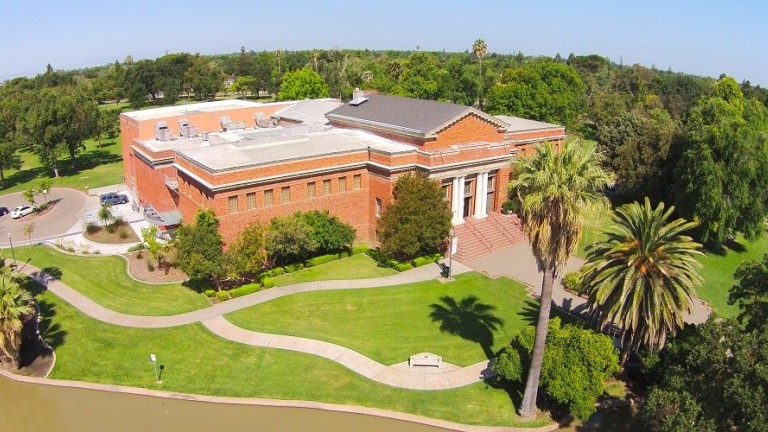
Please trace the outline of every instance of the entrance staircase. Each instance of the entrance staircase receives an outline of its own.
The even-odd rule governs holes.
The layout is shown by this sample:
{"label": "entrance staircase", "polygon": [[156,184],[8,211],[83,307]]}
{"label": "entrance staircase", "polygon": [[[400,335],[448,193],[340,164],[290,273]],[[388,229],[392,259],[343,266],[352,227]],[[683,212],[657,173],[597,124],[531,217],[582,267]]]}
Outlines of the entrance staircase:
{"label": "entrance staircase", "polygon": [[463,224],[454,226],[455,235],[458,239],[458,249],[454,257],[457,261],[464,262],[477,257],[489,254],[495,251],[526,240],[522,227],[520,219],[513,215],[504,215],[493,212],[483,219],[467,218]]}

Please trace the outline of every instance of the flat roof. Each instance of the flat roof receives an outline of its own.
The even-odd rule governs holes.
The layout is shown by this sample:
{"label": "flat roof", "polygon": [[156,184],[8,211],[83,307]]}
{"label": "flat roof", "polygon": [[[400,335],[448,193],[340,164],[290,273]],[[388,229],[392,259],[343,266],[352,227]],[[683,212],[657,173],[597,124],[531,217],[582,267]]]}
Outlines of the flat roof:
{"label": "flat roof", "polygon": [[[356,130],[334,129],[316,132],[305,126],[265,129],[252,129],[208,134],[208,141],[203,141],[202,137],[174,140],[176,153],[213,172],[225,171],[294,160],[319,157],[370,149],[391,154],[413,152],[417,151],[413,146],[397,143],[370,133]],[[151,149],[157,141],[143,143]]]}
{"label": "flat roof", "polygon": [[497,115],[496,118],[510,126],[505,129],[509,132],[520,132],[558,128],[563,128],[563,126],[544,122],[506,115]]}

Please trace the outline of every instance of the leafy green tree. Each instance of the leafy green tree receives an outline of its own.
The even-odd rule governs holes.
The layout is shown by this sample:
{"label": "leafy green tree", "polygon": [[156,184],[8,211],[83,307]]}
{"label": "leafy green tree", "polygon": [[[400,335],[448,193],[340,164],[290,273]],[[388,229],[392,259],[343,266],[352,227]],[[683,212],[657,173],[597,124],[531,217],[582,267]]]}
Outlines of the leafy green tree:
{"label": "leafy green tree", "polygon": [[316,252],[320,254],[335,252],[350,249],[356,237],[355,231],[350,225],[343,222],[337,217],[330,215],[328,211],[323,211],[313,210],[300,214],[309,226],[311,230],[310,236],[314,245],[316,245]]}
{"label": "leafy green tree", "polygon": [[386,208],[378,221],[377,228],[381,251],[385,254],[398,260],[403,261],[420,256],[438,252],[451,227],[451,212],[447,203],[444,199],[444,192],[438,183],[419,174],[407,174],[398,179],[394,186],[392,203]]}
{"label": "leafy green tree", "polygon": [[636,202],[620,207],[614,214],[611,225],[605,231],[605,239],[587,247],[587,262],[583,270],[582,282],[589,296],[588,303],[593,322],[602,330],[615,325],[621,330],[622,348],[626,356],[631,351],[637,352],[643,346],[654,352],[664,347],[668,333],[673,335],[684,326],[685,313],[690,311],[692,299],[695,295],[695,287],[700,285],[701,280],[695,268],[699,265],[696,257],[703,254],[699,251],[700,245],[684,234],[698,224],[680,219],[670,220],[675,207],[665,210],[663,202],[654,209],[647,198],[642,206]]}
{"label": "leafy green tree", "polygon": [[[154,60],[141,60],[130,65],[126,69],[122,83],[123,91],[128,97],[134,107],[140,107],[147,95],[153,100],[155,100],[160,89],[160,80],[162,76]],[[136,105],[137,101],[140,104]]]}
{"label": "leafy green tree", "polygon": [[119,112],[116,110],[98,110],[98,114],[96,126],[94,131],[98,142],[98,146],[102,148],[102,137],[113,140],[117,138],[120,133]]}
{"label": "leafy green tree", "polygon": [[764,181],[768,176],[768,108],[757,100],[744,100],[741,90],[732,78],[724,77],[717,82],[713,95],[700,99],[689,115],[685,128],[686,142],[675,173],[675,203],[682,216],[700,222],[699,238],[704,242],[710,242],[717,248],[734,232],[741,232],[748,238],[753,238],[763,231],[765,218],[768,214],[768,183]]}
{"label": "leafy green tree", "polygon": [[266,238],[266,248],[269,256],[276,265],[281,265],[302,262],[310,256],[316,250],[317,246],[313,240],[312,235],[312,229],[305,219],[299,213],[286,216],[273,218],[270,222],[269,229]]}
{"label": "leafy green tree", "polygon": [[[595,412],[595,400],[603,393],[603,382],[613,374],[619,371],[618,354],[611,340],[608,336],[572,325],[561,326],[559,317],[550,321],[541,373],[541,387],[551,399],[566,406],[575,418],[585,419]],[[536,330],[534,326],[528,326],[515,337],[510,345],[502,349],[491,368],[503,379],[509,381],[524,382],[526,378],[525,370],[530,361]]]}
{"label": "leafy green tree", "polygon": [[0,187],[4,187],[5,181],[5,170],[12,169],[19,169],[21,166],[21,159],[17,152],[19,145],[19,140],[17,135],[19,122],[23,116],[24,105],[21,100],[23,96],[20,94],[14,94],[10,91],[0,93]]}
{"label": "leafy green tree", "polygon": [[171,250],[172,246],[168,243],[159,241],[157,237],[157,226],[151,224],[149,227],[141,229],[142,239],[147,246],[149,252],[153,259],[157,260],[157,267],[161,269],[168,269],[169,265],[166,260],[167,257]]}
{"label": "leafy green tree", "polygon": [[97,217],[100,222],[102,226],[106,227],[112,224],[115,218],[112,212],[111,204],[102,204],[97,213]]}
{"label": "leafy green tree", "polygon": [[223,89],[225,75],[222,69],[217,62],[208,59],[202,56],[198,56],[193,59],[191,65],[184,75],[185,81],[194,92],[197,99],[202,100],[211,99],[215,98],[216,93]]}
{"label": "leafy green tree", "polygon": [[195,218],[195,223],[191,225],[182,225],[177,232],[177,260],[181,269],[195,282],[213,282],[217,289],[221,289],[221,278],[226,274],[226,267],[224,262],[223,241],[218,229],[219,222],[211,209],[197,211]]}
{"label": "leafy green tree", "polygon": [[421,99],[426,99],[437,100],[446,93],[446,86],[444,85],[447,80],[448,72],[438,66],[435,56],[429,53],[423,52],[414,52],[408,58],[400,82],[405,96]]}
{"label": "leafy green tree", "polygon": [[612,182],[611,176],[601,168],[601,155],[591,147],[582,146],[574,141],[568,141],[559,152],[551,143],[536,146],[536,150],[531,156],[513,160],[513,177],[508,188],[521,200],[520,215],[523,221],[523,228],[528,236],[539,269],[543,274],[540,311],[536,328],[536,336],[523,400],[519,411],[523,418],[532,418],[536,412],[536,402],[552,299],[554,279],[562,272],[569,257],[575,250],[581,236],[584,214],[591,207],[604,204],[606,200],[601,191]]}
{"label": "leafy green tree", "polygon": [[38,188],[39,192],[43,195],[44,205],[47,205],[49,201],[48,196],[51,192],[52,182],[50,179],[46,178],[42,179],[38,182]]}
{"label": "leafy green tree", "polygon": [[247,225],[241,232],[237,240],[233,243],[228,252],[231,256],[235,271],[241,274],[257,275],[263,271],[268,265],[267,244],[267,237],[268,227],[262,224],[257,222]]}
{"label": "leafy green tree", "polygon": [[659,358],[654,367],[654,374],[662,380],[652,389],[643,408],[642,416],[654,431],[763,431],[768,430],[768,378],[765,367],[768,362],[768,326],[762,326],[751,331],[743,329],[735,320],[711,319],[704,324],[686,330],[671,340],[659,354]]}
{"label": "leafy green tree", "polygon": [[0,272],[0,351],[3,363],[17,369],[19,364],[19,349],[21,340],[22,320],[24,316],[34,313],[32,305],[33,297],[29,292],[20,287],[10,267],[1,267]]}
{"label": "leafy green tree", "polygon": [[31,205],[29,206],[35,207],[36,205],[36,197],[38,193],[38,192],[35,188],[29,187],[31,188],[25,189],[22,193],[22,195],[26,201]]}
{"label": "leafy green tree", "polygon": [[750,331],[768,325],[768,254],[766,254],[761,263],[751,260],[742,263],[737,269],[734,276],[738,283],[730,288],[728,304],[737,304],[741,312],[738,317],[740,322]]}
{"label": "leafy green tree", "polygon": [[256,78],[249,76],[238,76],[235,80],[231,87],[231,91],[243,97],[247,96],[250,91],[255,93],[256,85]]}
{"label": "leafy green tree", "polygon": [[568,126],[573,125],[584,104],[584,95],[586,87],[574,69],[564,64],[547,61],[536,61],[522,66],[518,68],[505,71],[501,83],[490,89],[486,99],[486,109],[493,114],[508,114],[531,119],[562,124]]}
{"label": "leafy green tree", "polygon": [[277,97],[278,100],[298,100],[329,97],[329,92],[328,86],[319,74],[310,68],[303,68],[292,72],[287,72],[284,76]]}

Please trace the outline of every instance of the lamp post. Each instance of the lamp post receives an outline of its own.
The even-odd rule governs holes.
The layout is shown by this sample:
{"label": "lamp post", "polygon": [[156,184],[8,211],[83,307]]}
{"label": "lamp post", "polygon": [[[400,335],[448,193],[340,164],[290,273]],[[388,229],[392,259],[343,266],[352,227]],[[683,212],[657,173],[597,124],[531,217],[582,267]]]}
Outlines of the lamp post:
{"label": "lamp post", "polygon": [[450,280],[452,275],[452,259],[455,252],[455,231],[453,227],[449,230],[450,243],[449,250],[449,265],[447,278]]}
{"label": "lamp post", "polygon": [[156,360],[156,356],[153,352],[151,355],[150,353],[150,359],[153,365],[153,369],[154,369],[158,385],[160,383],[161,383],[157,368],[156,364],[157,358]]}
{"label": "lamp post", "polygon": [[12,252],[13,262],[14,260],[13,266],[15,266],[16,262],[15,252],[13,246],[11,235],[11,234],[9,231],[7,234],[10,245]]}

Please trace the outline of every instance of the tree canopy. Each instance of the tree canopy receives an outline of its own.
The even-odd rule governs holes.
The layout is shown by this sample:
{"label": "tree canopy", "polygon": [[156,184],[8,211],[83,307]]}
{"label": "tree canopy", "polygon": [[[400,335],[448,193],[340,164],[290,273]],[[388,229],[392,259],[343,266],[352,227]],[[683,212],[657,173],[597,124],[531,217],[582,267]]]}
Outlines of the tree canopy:
{"label": "tree canopy", "polygon": [[329,93],[328,85],[323,80],[318,73],[309,68],[303,68],[293,72],[289,72],[284,75],[280,89],[277,95],[277,100],[298,100],[328,97]]}
{"label": "tree canopy", "polygon": [[219,288],[220,279],[225,275],[226,268],[224,264],[223,241],[218,229],[219,223],[211,209],[197,211],[195,218],[195,223],[190,225],[184,224],[178,229],[177,250],[177,259],[179,266],[193,281],[202,282],[211,281]]}

